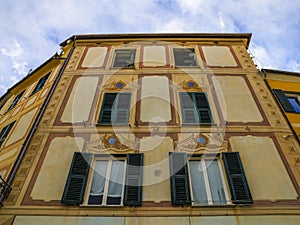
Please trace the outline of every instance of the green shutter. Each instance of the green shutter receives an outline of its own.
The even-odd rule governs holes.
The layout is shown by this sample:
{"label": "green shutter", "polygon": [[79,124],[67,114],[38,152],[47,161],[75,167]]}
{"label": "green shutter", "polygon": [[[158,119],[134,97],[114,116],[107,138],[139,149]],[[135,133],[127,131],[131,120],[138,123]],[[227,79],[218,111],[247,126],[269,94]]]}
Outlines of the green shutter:
{"label": "green shutter", "polygon": [[199,120],[198,115],[196,112],[196,110],[193,99],[193,93],[183,92],[181,93],[180,94],[181,107],[182,113],[182,117],[183,123],[192,124],[199,123]]}
{"label": "green shutter", "polygon": [[240,157],[238,152],[225,152],[227,153],[222,153],[222,156],[227,176],[228,182],[230,189],[232,197],[232,203],[237,204],[253,204],[253,202],[249,187],[246,178],[245,174]]}
{"label": "green shutter", "polygon": [[191,200],[189,182],[188,174],[187,161],[186,154],[184,153],[174,152],[170,152],[169,154],[170,166],[170,175],[171,195],[171,199],[172,205],[189,205],[191,204]]}
{"label": "green shutter", "polygon": [[294,108],[286,96],[284,91],[279,89],[273,89],[273,91],[276,97],[281,104],[285,111],[288,112],[295,112]]}
{"label": "green shutter", "polygon": [[104,95],[103,102],[99,118],[98,123],[101,124],[111,124],[112,118],[112,108],[114,104],[115,98],[116,100],[117,93],[105,93]]}
{"label": "green shutter", "polygon": [[127,124],[129,120],[130,109],[131,97],[131,93],[120,93],[117,95],[116,102],[113,107],[112,114],[112,123],[115,124]]}
{"label": "green shutter", "polygon": [[128,153],[127,158],[126,180],[126,181],[124,193],[124,200],[123,202],[125,206],[141,206],[142,202],[142,186],[143,164],[143,154],[129,154]]}
{"label": "green shutter", "polygon": [[75,152],[73,158],[66,183],[61,201],[61,203],[69,205],[78,205],[82,204],[86,185],[87,180],[89,171],[90,164],[92,156],[90,153],[85,153]]}
{"label": "green shutter", "polygon": [[194,94],[195,104],[196,108],[197,108],[200,120],[200,123],[212,124],[211,113],[209,103],[207,97],[205,93],[200,92],[198,93],[192,93]]}

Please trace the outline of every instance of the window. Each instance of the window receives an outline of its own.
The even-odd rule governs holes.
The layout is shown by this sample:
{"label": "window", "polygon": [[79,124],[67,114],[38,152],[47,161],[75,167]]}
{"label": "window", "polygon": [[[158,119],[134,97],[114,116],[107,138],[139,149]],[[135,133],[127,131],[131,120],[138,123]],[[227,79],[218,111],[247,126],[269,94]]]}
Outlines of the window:
{"label": "window", "polygon": [[195,205],[201,205],[224,204],[228,204],[228,199],[227,194],[225,190],[226,185],[224,183],[222,173],[220,169],[220,164],[219,160],[215,159],[205,159],[200,158],[194,159],[189,160],[189,171],[191,184],[192,202]]}
{"label": "window", "polygon": [[[75,152],[61,201],[63,204],[72,205],[79,205],[85,202],[89,205],[110,206],[119,206],[123,205],[130,206],[140,206],[142,201],[142,188],[143,154],[128,154],[125,156],[115,156],[112,158],[106,155],[102,157],[98,155],[94,157],[94,165],[90,168],[90,164],[92,161],[93,156],[89,153],[85,153]],[[90,187],[88,191],[88,199],[84,202],[84,195],[90,170],[91,175],[92,177]]]}
{"label": "window", "polygon": [[22,92],[17,95],[10,106],[7,111],[9,111],[15,107],[21,98],[25,91],[24,89]]}
{"label": "window", "polygon": [[130,108],[131,97],[131,93],[105,93],[101,110],[100,115],[98,120],[98,124],[108,124],[106,125],[113,124],[127,124],[129,120]]}
{"label": "window", "polygon": [[212,119],[211,112],[207,97],[205,93],[201,92],[181,92],[180,95],[181,106],[182,112],[182,119],[184,124],[210,124],[212,123]]}
{"label": "window", "polygon": [[180,48],[175,48],[174,50],[173,48],[175,62],[175,66],[178,67],[196,67],[198,66],[195,53],[194,54],[194,49]]}
{"label": "window", "polygon": [[[192,156],[188,161],[185,153],[173,152],[170,155],[170,174],[171,196],[172,205],[222,205],[230,203],[226,189],[225,180],[221,168],[220,155],[215,158],[209,158],[211,157],[206,155]],[[246,178],[238,152],[227,152],[222,154],[222,157],[227,177],[227,181],[230,188],[231,200],[233,204],[252,204],[253,202]]]}
{"label": "window", "polygon": [[121,160],[102,160],[100,159],[95,161],[93,177],[89,195],[88,204],[91,205],[121,205],[122,202],[124,182],[125,172],[124,174],[125,168],[125,159]]}
{"label": "window", "polygon": [[136,50],[134,49],[123,49],[121,50],[115,50],[113,65],[112,67],[115,68],[134,68],[135,56]]}
{"label": "window", "polygon": [[36,93],[37,92],[42,89],[48,78],[51,72],[49,72],[49,73],[41,78],[40,79],[37,84],[32,93],[30,94],[32,95]]}
{"label": "window", "polygon": [[3,128],[2,129],[0,133],[0,149],[3,143],[7,137],[9,133],[15,122],[15,121],[7,125]]}
{"label": "window", "polygon": [[277,99],[280,103],[283,108],[286,112],[296,113],[300,113],[300,93],[288,92],[278,89],[273,89],[273,91]]}

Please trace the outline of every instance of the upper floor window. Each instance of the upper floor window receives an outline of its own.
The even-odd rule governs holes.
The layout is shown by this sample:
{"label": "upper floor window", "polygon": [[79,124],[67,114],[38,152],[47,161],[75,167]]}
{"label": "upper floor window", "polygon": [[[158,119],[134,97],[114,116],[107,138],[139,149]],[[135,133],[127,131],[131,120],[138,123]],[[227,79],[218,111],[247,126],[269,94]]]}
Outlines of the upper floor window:
{"label": "upper floor window", "polygon": [[[229,196],[227,192],[225,181],[221,166],[220,156],[218,155],[213,158],[209,155],[192,155],[188,161],[186,153],[176,152],[172,152],[170,155],[170,170],[171,192],[171,200],[173,205],[221,205],[230,203]],[[234,204],[252,204],[253,202],[240,157],[238,152],[224,152],[222,156],[225,171],[226,171],[227,180],[231,195],[231,202]]]}
{"label": "upper floor window", "polygon": [[175,66],[178,67],[194,67],[198,66],[194,49],[184,48],[175,48],[174,50],[173,48],[175,62]]}
{"label": "upper floor window", "polygon": [[273,89],[273,91],[276,97],[285,111],[288,112],[296,113],[300,113],[300,93],[286,92],[282,90],[278,89]]}
{"label": "upper floor window", "polygon": [[135,57],[136,51],[135,49],[121,49],[119,50],[115,50],[113,64],[112,68],[134,68]]}
{"label": "upper floor window", "polygon": [[3,128],[2,129],[0,133],[0,149],[3,143],[7,137],[15,122],[15,121],[7,125]]}
{"label": "upper floor window", "polygon": [[25,91],[24,89],[23,91],[18,94],[14,99],[12,103],[9,107],[7,111],[9,111],[15,107],[23,95]]}
{"label": "upper floor window", "polygon": [[30,94],[32,95],[36,93],[37,92],[42,89],[46,82],[51,72],[50,72],[41,78],[40,79],[34,89],[32,93]]}
{"label": "upper floor window", "polygon": [[213,121],[209,104],[206,94],[202,92],[181,92],[180,94],[180,98],[182,114],[182,120],[184,124],[211,124],[212,122]]}
{"label": "upper floor window", "polygon": [[[89,153],[85,153],[75,152],[73,158],[61,202],[68,205],[79,205],[83,203],[90,205],[101,205],[118,206],[122,205],[131,206],[140,206],[142,202],[142,185],[143,163],[143,154],[127,154],[127,156],[122,156],[114,155],[114,159],[107,155],[97,156],[92,160],[93,156]],[[84,199],[85,192],[88,176],[92,176],[90,187],[88,190],[87,200]],[[91,169],[89,167],[93,160],[94,164]],[[89,175],[89,171],[91,170],[91,174]]]}
{"label": "upper floor window", "polygon": [[104,96],[101,110],[100,115],[98,120],[98,124],[108,124],[106,125],[115,124],[127,124],[129,120],[130,109],[131,97],[131,93],[105,93]]}

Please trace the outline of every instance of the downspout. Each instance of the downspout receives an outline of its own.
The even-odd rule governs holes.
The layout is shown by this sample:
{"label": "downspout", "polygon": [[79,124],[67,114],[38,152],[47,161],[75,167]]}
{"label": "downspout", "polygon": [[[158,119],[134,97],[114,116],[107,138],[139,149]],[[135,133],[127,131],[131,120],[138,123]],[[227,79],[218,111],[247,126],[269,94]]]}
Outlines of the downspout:
{"label": "downspout", "polygon": [[[300,139],[298,135],[294,129],[283,109],[280,104],[277,100],[276,98],[275,100],[277,101],[275,101],[280,109],[287,122],[289,127],[296,138],[300,146]],[[263,74],[263,79],[268,88],[271,93],[273,93],[272,89],[267,81],[267,75],[264,69],[261,70],[261,71]],[[274,95],[272,96],[275,98]]]}
{"label": "downspout", "polygon": [[51,98],[66,67],[68,63],[75,48],[74,43],[59,72],[58,76],[56,78],[48,94],[39,111],[37,116],[22,146],[17,158],[7,179],[6,184],[0,197],[0,206],[3,206],[3,203],[7,198],[10,193],[11,189],[11,186],[19,168],[22,161],[29,145],[40,121],[49,102]]}

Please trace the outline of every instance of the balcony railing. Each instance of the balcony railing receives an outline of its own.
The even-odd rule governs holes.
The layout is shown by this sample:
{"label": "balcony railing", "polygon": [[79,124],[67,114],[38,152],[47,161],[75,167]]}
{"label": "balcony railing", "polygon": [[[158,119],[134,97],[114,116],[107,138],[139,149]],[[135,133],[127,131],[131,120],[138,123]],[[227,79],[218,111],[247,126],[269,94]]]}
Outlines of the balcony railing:
{"label": "balcony railing", "polygon": [[4,206],[3,205],[3,203],[6,199],[7,200],[9,193],[10,195],[11,189],[12,189],[2,177],[1,175],[0,178],[0,207]]}

